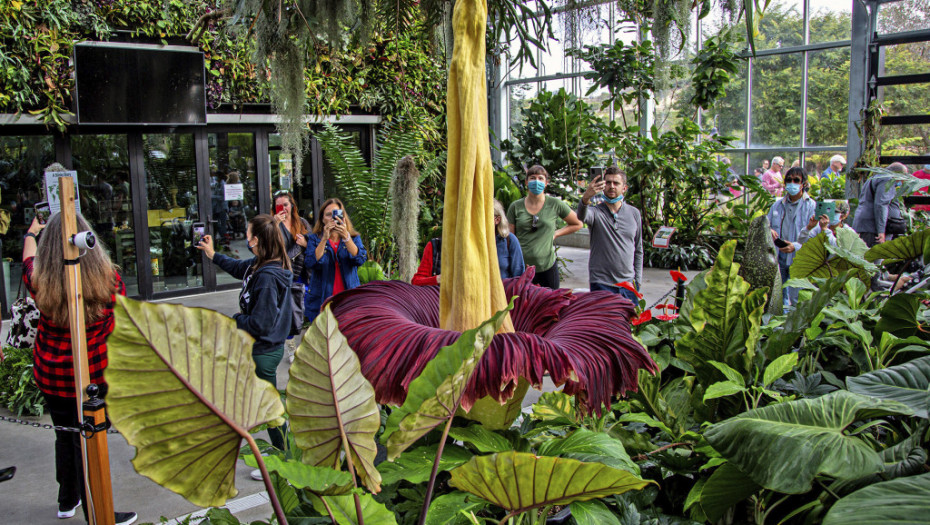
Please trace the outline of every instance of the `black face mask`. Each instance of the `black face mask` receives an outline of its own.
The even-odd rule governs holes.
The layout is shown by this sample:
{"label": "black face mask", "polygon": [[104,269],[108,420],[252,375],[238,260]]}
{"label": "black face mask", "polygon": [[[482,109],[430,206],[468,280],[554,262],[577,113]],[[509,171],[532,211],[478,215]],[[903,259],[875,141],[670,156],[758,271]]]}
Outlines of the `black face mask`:
{"label": "black face mask", "polygon": [[253,247],[252,245],[247,242],[247,248],[250,253],[254,254]]}

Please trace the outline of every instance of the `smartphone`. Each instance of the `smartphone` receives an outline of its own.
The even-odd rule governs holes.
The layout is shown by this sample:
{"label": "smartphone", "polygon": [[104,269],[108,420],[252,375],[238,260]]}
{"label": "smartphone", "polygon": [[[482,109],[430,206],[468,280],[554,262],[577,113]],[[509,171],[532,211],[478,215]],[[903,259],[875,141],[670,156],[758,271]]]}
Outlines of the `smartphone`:
{"label": "smartphone", "polygon": [[205,224],[201,222],[197,222],[192,224],[192,241],[194,246],[198,246],[205,234]]}
{"label": "smartphone", "polygon": [[275,215],[279,214],[284,211],[285,211],[285,205],[276,205],[275,208]]}
{"label": "smartphone", "polygon": [[832,219],[834,215],[835,211],[836,203],[833,201],[820,201],[816,203],[815,213],[815,217],[819,218],[824,215]]}
{"label": "smartphone", "polygon": [[50,216],[50,209],[49,205],[47,201],[43,201],[36,204],[34,208],[35,210],[35,214],[40,224],[46,224]]}
{"label": "smartphone", "polygon": [[775,246],[779,248],[783,248],[789,245],[789,243],[785,241],[780,238],[775,238],[774,241]]}
{"label": "smartphone", "polygon": [[593,167],[590,171],[590,178],[592,181],[595,177],[602,176],[605,170],[605,168],[604,167]]}
{"label": "smartphone", "polygon": [[334,209],[332,212],[332,216],[333,220],[342,220],[343,218],[343,210],[341,209]]}

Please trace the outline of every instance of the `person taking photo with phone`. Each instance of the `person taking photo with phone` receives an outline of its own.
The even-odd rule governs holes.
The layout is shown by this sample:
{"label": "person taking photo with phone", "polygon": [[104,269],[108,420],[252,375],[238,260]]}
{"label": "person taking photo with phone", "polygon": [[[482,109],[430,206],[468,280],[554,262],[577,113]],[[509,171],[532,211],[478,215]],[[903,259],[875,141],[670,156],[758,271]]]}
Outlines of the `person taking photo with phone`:
{"label": "person taking photo with phone", "polygon": [[[816,202],[806,192],[807,179],[802,168],[798,167],[791,167],[784,176],[785,188],[785,195],[775,201],[768,213],[772,236],[778,250],[778,262],[783,284],[789,279],[789,269],[796,253],[804,241],[801,237],[801,232],[805,230],[810,221],[815,220]],[[798,292],[797,288],[786,288],[783,298],[786,306],[793,306],[797,304]]]}
{"label": "person taking photo with phone", "polygon": [[345,290],[349,290],[359,286],[358,267],[366,262],[367,254],[359,234],[355,230],[342,202],[338,199],[330,198],[323,203],[319,211],[312,231],[308,237],[305,264],[311,273],[305,304],[305,317],[312,322],[320,312],[321,306],[328,298]]}

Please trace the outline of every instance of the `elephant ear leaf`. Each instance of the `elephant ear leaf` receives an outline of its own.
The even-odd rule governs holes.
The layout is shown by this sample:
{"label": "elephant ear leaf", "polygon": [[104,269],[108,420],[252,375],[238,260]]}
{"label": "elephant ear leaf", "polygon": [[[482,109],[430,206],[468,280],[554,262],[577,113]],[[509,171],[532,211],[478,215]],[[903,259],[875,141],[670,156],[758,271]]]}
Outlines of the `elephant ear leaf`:
{"label": "elephant ear leaf", "polygon": [[912,408],[916,417],[927,418],[930,405],[930,356],[925,356],[900,365],[875,371],[855,377],[848,377],[846,380],[848,391],[877,398],[898,401]]}
{"label": "elephant ear leaf", "polygon": [[351,466],[369,490],[375,493],[380,491],[381,475],[373,464],[377,452],[374,437],[380,426],[380,417],[373,388],[361,373],[359,360],[339,331],[337,322],[328,305],[308,330],[295,356],[287,389],[287,406],[296,443],[303,451],[302,462],[317,466],[340,467],[342,451],[349,455]]}
{"label": "elephant ear leaf", "polygon": [[930,473],[873,484],[859,490],[837,501],[827,514],[823,522],[824,525],[860,525],[880,523],[886,525],[897,525],[925,523],[930,512],[930,501],[927,497],[930,492]]}
{"label": "elephant ear leaf", "polygon": [[875,261],[881,259],[887,264],[893,263],[901,261],[913,260],[923,256],[926,251],[930,250],[930,229],[925,229],[903,237],[899,237],[887,242],[875,245],[866,252],[863,257],[869,261]]}
{"label": "elephant ear leaf", "polygon": [[[891,414],[912,415],[912,409],[898,402],[875,399],[841,390],[815,399],[806,399],[782,403],[748,411],[710,427],[705,433],[708,443],[737,468],[765,488],[787,494],[799,494],[809,491],[816,476],[822,474],[841,480],[858,478],[879,472],[882,468],[882,461],[878,453],[863,440],[844,432],[852,423]],[[785,454],[785,450],[793,450],[793,454]]]}
{"label": "elephant ear leaf", "polygon": [[252,338],[236,328],[234,321],[216,312],[176,305],[144,303],[118,296],[115,311],[115,329],[108,339],[108,366],[105,373],[109,388],[107,399],[109,415],[114,425],[137,451],[132,463],[138,472],[202,507],[221,506],[237,492],[234,486],[235,465],[242,439],[247,437],[249,429],[265,423],[280,423],[284,412],[279,393],[271,384],[257,378],[251,354]]}
{"label": "elephant ear leaf", "polygon": [[[494,335],[503,323],[507,312],[513,308],[513,298],[509,305],[476,328],[464,332],[455,343],[441,349],[427,365],[419,376],[411,382],[404,404],[392,412],[386,424],[382,439],[387,439],[388,458],[393,460],[418,439],[454,416],[462,402],[465,389],[471,376],[492,340]],[[461,407],[468,410],[472,407]]]}
{"label": "elephant ear leaf", "polygon": [[530,510],[552,505],[568,505],[576,501],[584,501],[641,489],[653,482],[641,479],[628,471],[617,469],[598,463],[589,463],[567,458],[551,457],[511,451],[485,456],[475,456],[467,463],[451,471],[450,485],[460,490],[474,494],[508,511],[508,517]]}

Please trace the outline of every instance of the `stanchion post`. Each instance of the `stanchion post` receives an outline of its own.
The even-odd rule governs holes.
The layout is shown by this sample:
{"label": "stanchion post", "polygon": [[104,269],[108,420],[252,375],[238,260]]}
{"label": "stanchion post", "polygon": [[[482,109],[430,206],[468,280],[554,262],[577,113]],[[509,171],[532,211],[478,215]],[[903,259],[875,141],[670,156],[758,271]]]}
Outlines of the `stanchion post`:
{"label": "stanchion post", "polygon": [[[90,383],[82,286],[79,259],[81,250],[71,242],[77,230],[74,180],[70,177],[59,177],[59,191],[61,207],[62,239],[70,329],[75,377],[77,412],[84,415],[84,421],[90,422],[95,428],[106,428],[105,404],[94,395],[92,400],[86,389]],[[105,429],[81,440],[85,485],[91,501],[86,502],[90,524],[97,525],[114,525],[115,521],[108,453],[107,435]],[[96,394],[96,385],[92,389]]]}

